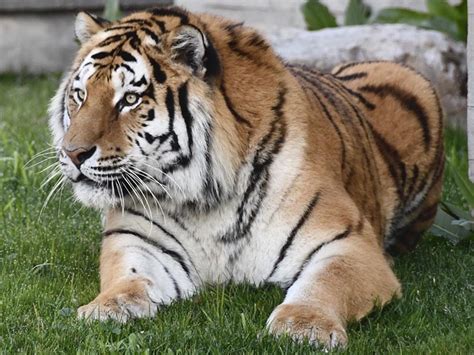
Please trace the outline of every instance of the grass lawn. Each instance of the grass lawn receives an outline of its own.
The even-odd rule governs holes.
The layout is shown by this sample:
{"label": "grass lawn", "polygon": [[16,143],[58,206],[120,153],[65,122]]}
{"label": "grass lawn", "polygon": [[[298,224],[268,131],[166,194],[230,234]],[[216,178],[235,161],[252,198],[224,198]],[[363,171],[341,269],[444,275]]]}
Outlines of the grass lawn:
{"label": "grass lawn", "polygon": [[[24,164],[36,153],[46,148],[50,142],[47,125],[46,106],[58,83],[59,78],[0,76],[0,353],[24,352],[53,353],[91,352],[134,353],[158,352],[175,353],[307,353],[313,350],[310,346],[294,344],[287,339],[276,340],[261,332],[271,311],[282,300],[283,292],[273,286],[259,289],[244,285],[211,287],[190,300],[177,303],[162,310],[155,319],[137,320],[123,326],[112,322],[87,324],[75,319],[76,308],[94,298],[99,289],[98,264],[101,229],[98,214],[73,202],[69,191],[64,191],[53,199],[40,215],[41,208],[52,185],[40,189],[45,174],[40,172],[44,165],[25,170]],[[451,354],[474,353],[474,278],[473,242],[465,241],[455,246],[443,239],[427,236],[415,252],[396,259],[395,270],[404,288],[404,297],[380,311],[375,312],[362,322],[349,327],[349,353],[428,353]],[[462,197],[448,178],[445,185],[445,199],[457,202]],[[447,145],[466,149],[464,140],[452,131],[447,138]]]}

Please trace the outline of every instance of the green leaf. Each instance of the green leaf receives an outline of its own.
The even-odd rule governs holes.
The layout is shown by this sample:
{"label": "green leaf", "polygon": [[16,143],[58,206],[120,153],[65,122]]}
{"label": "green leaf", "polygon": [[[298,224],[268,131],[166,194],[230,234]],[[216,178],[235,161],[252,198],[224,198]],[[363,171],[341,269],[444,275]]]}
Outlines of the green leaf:
{"label": "green leaf", "polygon": [[401,8],[387,8],[381,10],[376,16],[372,22],[377,23],[402,23],[412,25],[426,29],[430,29],[445,33],[456,40],[464,40],[463,34],[459,32],[457,23],[446,18],[422,12]]}
{"label": "green leaf", "polygon": [[[467,1],[462,1],[458,6],[451,6],[447,0],[428,0],[427,3],[428,11],[435,16],[443,19],[450,24],[449,25],[445,24],[441,25],[446,29],[440,31],[447,33],[456,40],[467,41]],[[438,30],[436,26],[432,28]]]}
{"label": "green leaf", "polygon": [[461,20],[457,21],[458,31],[459,37],[465,42],[467,42],[468,22],[468,11],[467,0],[463,0],[459,5],[455,6],[456,10],[459,14],[460,19]]}
{"label": "green leaf", "polygon": [[426,13],[421,12],[407,9],[403,8],[387,8],[379,11],[373,21],[373,22],[378,23],[403,23],[412,25],[417,26],[426,27],[430,25],[430,21],[432,18],[432,16]]}
{"label": "green leaf", "polygon": [[345,19],[344,23],[346,26],[366,24],[370,18],[371,12],[371,8],[362,1],[364,0],[350,0],[346,9],[345,14]]}
{"label": "green leaf", "polygon": [[307,25],[307,29],[312,31],[330,27],[337,27],[337,23],[334,16],[325,5],[321,4],[319,0],[307,0],[305,4],[302,7],[302,11]]}
{"label": "green leaf", "polygon": [[450,5],[447,0],[427,0],[427,4],[428,12],[433,15],[448,19],[449,20],[455,22],[459,21],[461,16],[455,7]]}
{"label": "green leaf", "polygon": [[460,173],[457,169],[451,169],[452,177],[453,177],[456,184],[456,185],[467,202],[471,210],[474,210],[474,184],[470,181],[468,176]]}
{"label": "green leaf", "polygon": [[459,35],[458,28],[456,22],[451,21],[448,19],[441,17],[437,16],[433,16],[433,17],[429,22],[431,23],[426,28],[442,32],[457,40],[462,40],[461,36]]}

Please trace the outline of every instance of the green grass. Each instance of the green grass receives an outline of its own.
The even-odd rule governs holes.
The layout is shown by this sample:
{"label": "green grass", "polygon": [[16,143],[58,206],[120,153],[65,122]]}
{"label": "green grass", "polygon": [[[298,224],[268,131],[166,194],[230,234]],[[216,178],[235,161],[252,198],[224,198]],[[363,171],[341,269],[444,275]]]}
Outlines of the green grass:
{"label": "green grass", "polygon": [[[40,216],[40,211],[48,191],[39,187],[45,175],[39,173],[40,167],[25,169],[24,164],[32,155],[48,146],[49,139],[46,114],[47,103],[58,83],[58,78],[0,76],[0,352],[75,353],[105,352],[228,353],[308,353],[313,349],[307,345],[297,345],[286,339],[275,340],[262,332],[268,315],[282,299],[284,293],[275,287],[256,289],[250,286],[211,287],[194,298],[163,309],[156,318],[120,325],[112,322],[87,324],[75,319],[75,309],[94,298],[99,288],[98,261],[101,232],[98,214],[74,204],[68,191],[53,199]],[[474,352],[474,324],[473,242],[466,241],[455,246],[442,239],[427,236],[415,252],[396,259],[395,271],[404,286],[404,297],[380,311],[375,312],[362,322],[349,327],[349,353],[421,353],[458,354]],[[455,202],[462,198],[449,177],[446,181],[445,198]],[[465,142],[457,133],[449,132],[446,145],[465,150]]]}

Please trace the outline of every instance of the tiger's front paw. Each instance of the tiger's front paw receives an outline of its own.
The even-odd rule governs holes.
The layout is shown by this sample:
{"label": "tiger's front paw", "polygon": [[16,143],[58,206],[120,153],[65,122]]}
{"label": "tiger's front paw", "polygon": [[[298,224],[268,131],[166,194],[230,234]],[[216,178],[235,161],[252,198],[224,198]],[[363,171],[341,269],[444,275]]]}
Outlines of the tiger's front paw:
{"label": "tiger's front paw", "polygon": [[306,340],[312,344],[318,346],[322,346],[327,349],[331,349],[339,347],[344,347],[347,343],[347,336],[343,325],[337,318],[314,306],[310,305],[288,304],[281,304],[271,314],[267,322],[267,328],[270,333],[276,336],[287,334],[294,340],[300,342]]}
{"label": "tiger's front paw", "polygon": [[159,306],[149,298],[145,289],[146,280],[137,279],[121,283],[99,294],[94,301],[86,305],[82,306],[78,309],[78,319],[106,321],[107,320],[113,320],[124,323],[133,318],[151,317],[155,315]]}

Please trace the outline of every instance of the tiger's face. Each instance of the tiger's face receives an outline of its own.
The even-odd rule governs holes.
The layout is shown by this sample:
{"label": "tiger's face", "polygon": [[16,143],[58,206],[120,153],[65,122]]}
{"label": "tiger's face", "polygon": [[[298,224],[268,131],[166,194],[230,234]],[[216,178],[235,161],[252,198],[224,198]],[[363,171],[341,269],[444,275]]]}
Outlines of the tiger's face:
{"label": "tiger's face", "polygon": [[168,15],[168,21],[156,20],[156,12],[136,14],[115,23],[106,22],[88,14],[80,13],[76,21],[76,34],[82,45],[71,72],[63,82],[51,106],[51,125],[63,174],[72,182],[76,197],[87,205],[103,208],[117,204],[127,198],[142,200],[147,196],[160,197],[183,194],[183,185],[196,184],[195,192],[188,187],[184,199],[197,199],[200,182],[208,170],[214,112],[214,106],[211,93],[219,70],[219,59],[212,45],[200,29],[193,25],[183,24],[179,16]]}

